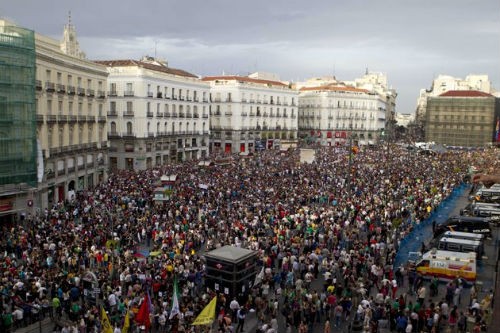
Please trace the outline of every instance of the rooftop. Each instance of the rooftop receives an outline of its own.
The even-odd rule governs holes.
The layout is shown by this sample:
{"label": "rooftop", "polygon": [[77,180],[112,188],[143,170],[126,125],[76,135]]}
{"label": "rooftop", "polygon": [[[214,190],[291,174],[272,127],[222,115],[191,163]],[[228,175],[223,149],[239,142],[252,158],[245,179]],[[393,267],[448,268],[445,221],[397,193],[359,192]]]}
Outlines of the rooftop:
{"label": "rooftop", "polygon": [[354,92],[369,93],[369,91],[365,89],[361,89],[349,86],[343,86],[335,85],[329,84],[331,85],[327,85],[312,87],[304,87],[299,90],[302,91],[341,91]]}
{"label": "rooftop", "polygon": [[206,257],[215,258],[232,262],[237,262],[248,257],[250,257],[257,254],[257,252],[250,250],[233,246],[228,245],[221,247],[211,251],[205,254]]}
{"label": "rooftop", "polygon": [[110,67],[128,67],[135,66],[151,70],[179,76],[189,77],[193,78],[197,78],[197,76],[186,71],[165,66],[158,65],[130,59],[124,60],[105,60],[95,61],[96,63]]}
{"label": "rooftop", "polygon": [[224,75],[222,76],[208,76],[201,79],[204,81],[218,81],[216,80],[224,81],[222,80],[229,81],[235,81],[252,83],[270,85],[278,86],[283,87],[287,87],[287,85],[281,82],[277,81],[268,80],[260,79],[256,79],[244,76],[230,75]]}
{"label": "rooftop", "polygon": [[450,90],[438,96],[445,97],[493,97],[493,95],[481,91],[473,90]]}

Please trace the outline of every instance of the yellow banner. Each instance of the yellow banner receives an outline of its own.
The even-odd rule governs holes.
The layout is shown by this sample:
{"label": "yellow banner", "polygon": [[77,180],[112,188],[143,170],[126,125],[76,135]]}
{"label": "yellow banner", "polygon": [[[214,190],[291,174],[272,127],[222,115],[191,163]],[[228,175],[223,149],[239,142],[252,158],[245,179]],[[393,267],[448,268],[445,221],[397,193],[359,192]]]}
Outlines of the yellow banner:
{"label": "yellow banner", "polygon": [[102,332],[105,333],[113,333],[113,329],[111,325],[108,317],[103,307],[101,307],[101,320]]}
{"label": "yellow banner", "polygon": [[205,307],[200,313],[197,317],[192,324],[193,325],[205,325],[212,324],[212,323],[215,318],[215,314],[217,298],[216,295]]}
{"label": "yellow banner", "polygon": [[130,321],[129,312],[127,311],[124,321],[124,324],[121,332],[123,333],[127,333],[129,329],[130,325]]}

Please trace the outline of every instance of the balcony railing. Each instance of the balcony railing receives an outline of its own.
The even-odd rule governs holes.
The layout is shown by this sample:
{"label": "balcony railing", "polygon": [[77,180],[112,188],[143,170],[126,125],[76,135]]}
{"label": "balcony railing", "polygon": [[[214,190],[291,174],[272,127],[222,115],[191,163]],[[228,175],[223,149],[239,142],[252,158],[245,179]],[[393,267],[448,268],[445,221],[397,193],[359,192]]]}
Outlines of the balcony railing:
{"label": "balcony railing", "polygon": [[118,115],[117,111],[115,110],[111,110],[107,112],[107,116],[110,117],[117,117]]}
{"label": "balcony railing", "polygon": [[111,97],[116,97],[117,95],[117,91],[108,91],[108,96]]}
{"label": "balcony railing", "polygon": [[55,84],[51,82],[47,81],[46,83],[45,81],[45,90],[48,92],[54,92],[55,90]]}
{"label": "balcony railing", "polygon": [[48,115],[46,116],[46,120],[48,123],[52,123],[57,121],[57,116],[55,115]]}
{"label": "balcony railing", "polygon": [[124,91],[124,97],[133,97],[134,95],[134,91],[127,90],[129,91]]}
{"label": "balcony railing", "polygon": [[101,123],[106,122],[106,117],[104,116],[98,116],[98,122]]}
{"label": "balcony railing", "polygon": [[41,80],[36,80],[35,85],[36,90],[41,90],[42,88],[42,84]]}
{"label": "balcony railing", "polygon": [[156,117],[160,117],[159,118],[163,117],[163,113],[161,112],[157,112],[156,115]]}
{"label": "balcony railing", "polygon": [[90,97],[94,97],[95,95],[95,91],[92,89],[87,89],[86,92],[87,96]]}
{"label": "balcony railing", "polygon": [[85,89],[83,88],[77,88],[77,94],[80,96],[85,96]]}
{"label": "balcony railing", "polygon": [[156,97],[159,98],[163,98],[163,96],[162,92],[157,92]]}
{"label": "balcony railing", "polygon": [[152,93],[154,92],[147,92],[147,97],[148,97],[152,98],[154,94]]}
{"label": "balcony railing", "polygon": [[202,118],[208,118],[209,116],[209,115],[205,113],[206,114],[202,114]]}
{"label": "balcony railing", "polygon": [[98,90],[97,93],[97,98],[105,98],[105,92],[101,90]]}
{"label": "balcony railing", "polygon": [[76,91],[74,86],[68,85],[67,87],[67,91],[68,95],[75,95],[75,93]]}
{"label": "balcony railing", "polygon": [[199,114],[198,113],[194,113],[193,116],[195,118],[199,118]]}
{"label": "balcony railing", "polygon": [[148,118],[152,118],[154,114],[152,113],[154,112],[148,111],[150,112],[146,112],[148,113],[146,114]]}
{"label": "balcony railing", "polygon": [[57,84],[56,88],[58,93],[64,93],[66,92],[66,88],[65,85],[61,84]]}
{"label": "balcony railing", "polygon": [[124,112],[123,117],[134,117],[134,111],[130,110],[128,110]]}

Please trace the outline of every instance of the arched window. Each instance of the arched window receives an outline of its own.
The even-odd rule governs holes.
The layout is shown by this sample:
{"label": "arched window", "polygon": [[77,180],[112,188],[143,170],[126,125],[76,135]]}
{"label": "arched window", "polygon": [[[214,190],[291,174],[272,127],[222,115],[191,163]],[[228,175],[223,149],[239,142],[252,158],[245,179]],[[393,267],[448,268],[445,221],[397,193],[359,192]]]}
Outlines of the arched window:
{"label": "arched window", "polygon": [[116,124],[113,120],[110,125],[111,133],[116,133]]}
{"label": "arched window", "polygon": [[127,130],[127,134],[132,134],[132,128],[133,130],[132,122],[128,121],[130,122],[127,122],[126,126]]}

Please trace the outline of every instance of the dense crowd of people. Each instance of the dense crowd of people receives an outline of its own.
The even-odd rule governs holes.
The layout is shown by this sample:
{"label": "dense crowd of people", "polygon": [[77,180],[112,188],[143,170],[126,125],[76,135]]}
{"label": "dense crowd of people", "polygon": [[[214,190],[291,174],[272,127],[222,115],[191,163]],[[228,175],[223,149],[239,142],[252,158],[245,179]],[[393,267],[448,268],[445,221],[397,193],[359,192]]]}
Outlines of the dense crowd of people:
{"label": "dense crowd of people", "polygon": [[[229,163],[200,166],[197,160],[141,171],[120,171],[110,175],[107,181],[37,214],[28,214],[23,221],[10,227],[2,226],[0,280],[2,320],[0,330],[5,333],[49,316],[68,324],[62,332],[100,332],[101,328],[99,303],[103,305],[116,332],[121,331],[126,316],[130,317],[130,331],[141,330],[133,321],[147,295],[150,299],[151,330],[161,332],[208,332],[208,327],[191,326],[192,321],[213,296],[217,295],[217,311],[214,329],[219,332],[244,332],[246,314],[256,312],[260,332],[277,333],[281,318],[285,323],[279,332],[312,332],[319,327],[326,332],[353,321],[373,332],[395,331],[408,333],[421,331],[438,332],[448,326],[462,332],[463,312],[458,311],[462,284],[460,280],[449,282],[450,298],[436,301],[430,297],[421,279],[402,268],[393,269],[393,263],[400,241],[420,223],[464,180],[469,166],[473,165],[482,170],[498,168],[498,150],[454,151],[425,155],[395,146],[362,149],[351,157],[352,169],[348,170],[349,153],[342,147],[316,148],[314,163],[301,163],[299,151],[264,151],[249,157],[232,156]],[[263,269],[258,275],[260,282],[242,297],[231,298],[218,291],[203,286],[205,266],[203,252],[225,245],[234,245],[258,251],[259,264]],[[177,180],[169,200],[159,204],[153,200],[153,191],[162,175],[177,175]],[[470,308],[475,316],[488,317],[489,307],[476,299],[471,299]],[[172,315],[173,279],[178,281],[180,312]],[[413,305],[400,290],[404,285],[419,296]],[[311,288],[319,282],[321,288]]]}

